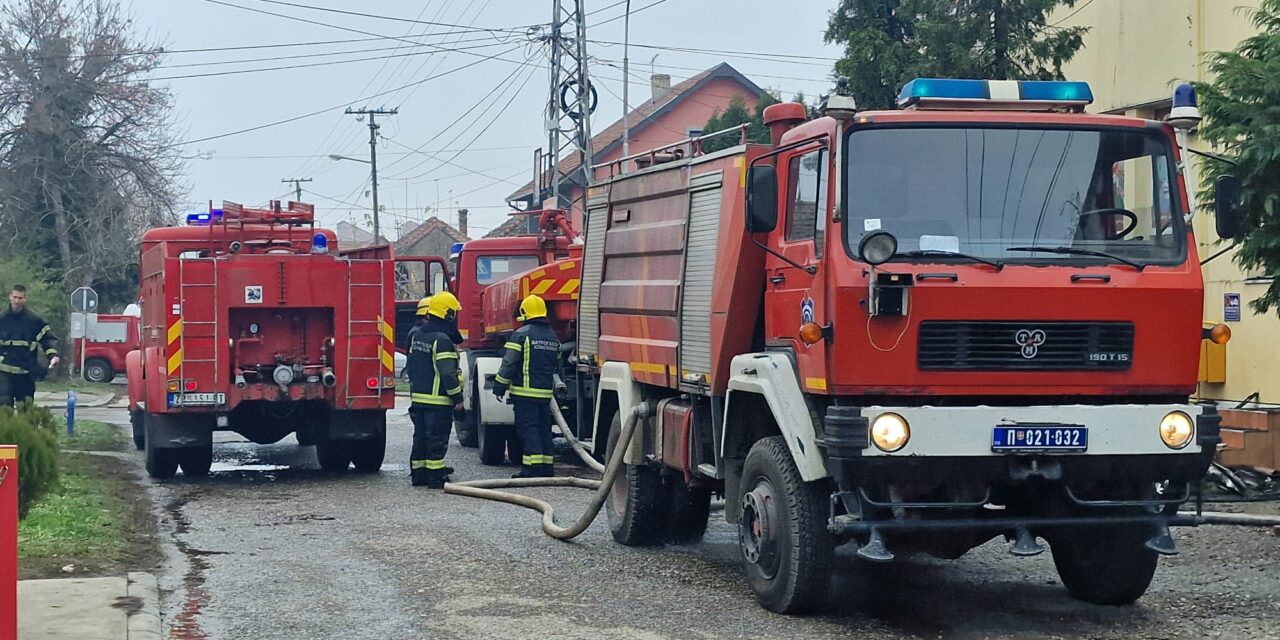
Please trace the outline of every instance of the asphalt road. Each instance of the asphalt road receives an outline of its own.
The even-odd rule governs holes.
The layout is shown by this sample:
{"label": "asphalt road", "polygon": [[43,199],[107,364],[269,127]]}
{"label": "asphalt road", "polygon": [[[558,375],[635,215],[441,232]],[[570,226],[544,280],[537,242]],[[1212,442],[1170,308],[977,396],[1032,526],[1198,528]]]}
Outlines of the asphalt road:
{"label": "asphalt road", "polygon": [[[785,618],[759,609],[741,576],[733,530],[714,512],[706,539],[697,546],[634,550],[613,543],[603,517],[583,536],[567,544],[542,535],[534,511],[409,487],[407,467],[411,428],[402,407],[391,417],[387,461],[380,475],[321,473],[311,448],[300,448],[290,439],[272,446],[251,445],[228,433],[215,447],[215,470],[211,477],[150,484],[166,555],[160,577],[165,626],[173,640],[249,638],[840,638],[1280,638],[1280,539],[1263,530],[1218,527],[1174,532],[1183,553],[1164,560],[1151,591],[1137,606],[1116,608],[1085,605],[1069,598],[1059,583],[1048,553],[1029,559],[1013,558],[1001,543],[992,542],[954,562],[917,558],[872,568],[842,552],[827,615]],[[512,469],[479,466],[474,450],[458,448],[455,440],[448,456],[459,480],[507,476]],[[562,508],[561,522],[576,518],[589,496],[579,489],[532,490]],[[86,416],[124,424],[123,410],[86,410]]]}

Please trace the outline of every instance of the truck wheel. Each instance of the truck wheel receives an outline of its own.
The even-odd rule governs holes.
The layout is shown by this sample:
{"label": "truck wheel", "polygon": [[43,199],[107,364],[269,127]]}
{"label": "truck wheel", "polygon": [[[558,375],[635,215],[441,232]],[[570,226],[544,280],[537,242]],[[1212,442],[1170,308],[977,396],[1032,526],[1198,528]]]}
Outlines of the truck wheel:
{"label": "truck wheel", "polygon": [[[661,543],[665,525],[665,499],[667,495],[659,470],[640,465],[623,464],[624,468],[618,475],[606,503],[606,511],[611,533],[616,541],[626,546],[649,546]],[[610,430],[607,451],[607,459],[611,460],[617,447],[621,428],[620,414],[615,414]]]}
{"label": "truck wheel", "polygon": [[1060,578],[1071,595],[1080,600],[1091,604],[1116,606],[1132,604],[1146,592],[1152,580],[1157,566],[1158,556],[1144,545],[1150,534],[1149,528],[1141,525],[1095,528],[1075,528],[1057,533],[1049,538],[1053,559]]}
{"label": "truck wheel", "polygon": [[211,444],[206,446],[191,447],[173,450],[177,455],[184,476],[191,477],[200,477],[208,475],[212,464],[213,453]]}
{"label": "truck wheel", "polygon": [[500,465],[504,464],[508,437],[505,432],[507,428],[503,425],[486,425],[482,423],[477,426],[477,441],[481,463],[487,465]]}
{"label": "truck wheel", "polygon": [[[145,442],[145,466],[148,476],[155,479],[171,479],[177,472],[179,464],[178,449],[162,449],[154,446],[154,438],[146,437]],[[144,414],[143,420],[144,426],[154,418],[149,417]]]}
{"label": "truck wheel", "polygon": [[133,442],[137,450],[144,450],[146,438],[145,437],[144,413],[138,410],[134,410],[130,412],[130,420]]}
{"label": "truck wheel", "polygon": [[368,438],[354,442],[351,449],[352,453],[351,460],[357,472],[364,473],[372,473],[380,470],[385,457],[386,441],[385,424],[382,424],[374,435]]}
{"label": "truck wheel", "polygon": [[87,360],[84,366],[84,376],[87,381],[97,383],[110,383],[114,378],[115,374],[109,362],[103,359],[97,358]]}
{"label": "truck wheel", "polygon": [[464,447],[471,448],[477,448],[479,444],[478,426],[476,416],[479,405],[479,400],[473,396],[472,409],[466,412],[465,419],[454,423],[459,444]]}
{"label": "truck wheel", "polygon": [[316,455],[321,469],[331,472],[346,471],[351,461],[351,451],[348,442],[322,439],[315,445]]}
{"label": "truck wheel", "polygon": [[771,611],[787,614],[811,610],[822,602],[830,582],[834,542],[826,527],[828,493],[815,483],[807,483],[802,480],[784,440],[780,435],[756,441],[745,460],[743,471],[739,540],[748,581],[760,604]]}
{"label": "truck wheel", "polygon": [[670,544],[693,544],[702,540],[708,524],[712,491],[707,488],[689,486],[677,479],[668,483],[668,505],[667,509],[665,541]]}

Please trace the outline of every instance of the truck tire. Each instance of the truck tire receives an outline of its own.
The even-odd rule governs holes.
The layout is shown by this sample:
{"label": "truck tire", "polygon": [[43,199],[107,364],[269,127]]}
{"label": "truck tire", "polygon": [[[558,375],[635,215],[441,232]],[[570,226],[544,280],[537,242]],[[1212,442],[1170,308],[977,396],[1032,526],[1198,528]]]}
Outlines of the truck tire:
{"label": "truck tire", "polygon": [[472,404],[471,402],[472,409],[466,412],[465,418],[454,423],[458,441],[461,446],[468,448],[477,448],[479,444],[478,422],[476,416],[479,405],[479,399],[473,395]]}
{"label": "truck tire", "polygon": [[[179,462],[178,450],[157,448],[154,444],[156,440],[148,435],[145,439],[145,466],[148,476],[154,479],[170,479],[177,473]],[[144,413],[142,421],[144,426],[144,431],[149,430],[151,422],[156,418]]]}
{"label": "truck tire", "polygon": [[347,469],[351,461],[351,454],[350,443],[336,440],[322,439],[315,444],[316,456],[322,470],[332,472],[341,472]]}
{"label": "truck tire", "polygon": [[702,540],[708,524],[712,492],[709,488],[697,487],[690,487],[681,480],[668,481],[668,502],[666,520],[665,542],[669,544],[693,544]]}
{"label": "truck tire", "polygon": [[351,461],[358,473],[373,473],[380,470],[384,461],[386,444],[385,415],[384,422],[373,436],[352,443],[351,452]]}
{"label": "truck tire", "polygon": [[183,475],[189,477],[200,477],[208,475],[211,468],[213,456],[212,444],[205,446],[190,447],[172,450],[176,453]]}
{"label": "truck tire", "polygon": [[136,449],[141,451],[145,449],[145,440],[144,412],[138,410],[132,410],[130,413],[130,423],[132,431],[132,438]]}
{"label": "truck tire", "polygon": [[477,427],[477,441],[481,464],[495,466],[504,464],[508,438],[510,428],[504,425],[487,425],[480,423]]}
{"label": "truck tire", "polygon": [[111,365],[107,360],[99,358],[93,358],[86,361],[83,373],[86,381],[97,383],[109,383],[115,378],[115,373]]}
{"label": "truck tire", "polygon": [[[650,546],[662,543],[665,529],[667,491],[659,470],[641,465],[624,464],[624,469],[619,473],[606,502],[606,513],[612,535],[617,542],[629,546]],[[618,440],[621,429],[621,419],[619,414],[615,414],[610,429],[606,458],[611,460],[615,450],[619,445]]]}
{"label": "truck tire", "polygon": [[1158,562],[1158,555],[1144,545],[1150,534],[1149,527],[1137,524],[1101,528],[1075,528],[1055,533],[1049,538],[1053,559],[1060,578],[1070,594],[1077,599],[1091,604],[1115,606],[1132,604],[1146,592],[1153,578]]}
{"label": "truck tire", "polygon": [[760,604],[772,612],[788,614],[811,610],[822,604],[829,586],[835,541],[827,530],[828,494],[818,483],[804,483],[782,436],[774,436],[757,441],[750,450],[744,463],[741,487],[741,516],[739,522],[739,541],[748,581]]}

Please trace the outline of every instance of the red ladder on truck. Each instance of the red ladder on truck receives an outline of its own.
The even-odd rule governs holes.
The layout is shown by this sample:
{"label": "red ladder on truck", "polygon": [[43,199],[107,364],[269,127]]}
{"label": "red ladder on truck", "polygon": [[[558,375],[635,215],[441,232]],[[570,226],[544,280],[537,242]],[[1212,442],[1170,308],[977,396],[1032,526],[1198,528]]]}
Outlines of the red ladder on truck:
{"label": "red ladder on truck", "polygon": [[[382,315],[385,298],[385,272],[383,260],[356,259],[348,257],[348,291],[346,345],[346,370],[345,379],[347,399],[366,398],[380,398],[384,392],[394,393],[394,389],[386,389],[382,383],[385,376],[394,376],[394,364],[390,373],[383,371],[384,357],[390,357],[394,363],[394,354],[385,352],[384,327],[391,327]],[[353,364],[358,362],[374,363],[372,370],[378,379],[378,383],[371,389],[364,376],[357,378],[352,375]],[[371,318],[364,303],[368,298],[360,292],[374,292],[378,295],[375,307],[380,311]],[[371,269],[376,272],[376,281],[368,277]]]}
{"label": "red ladder on truck", "polygon": [[[219,336],[219,324],[217,316],[218,274],[218,264],[216,258],[179,258],[178,274],[179,282],[179,320],[181,324],[177,353],[181,355],[178,368],[178,378],[184,381],[199,374],[204,374],[206,367],[212,370],[213,389],[219,388],[220,372],[218,364]],[[188,365],[194,370],[188,372]]]}

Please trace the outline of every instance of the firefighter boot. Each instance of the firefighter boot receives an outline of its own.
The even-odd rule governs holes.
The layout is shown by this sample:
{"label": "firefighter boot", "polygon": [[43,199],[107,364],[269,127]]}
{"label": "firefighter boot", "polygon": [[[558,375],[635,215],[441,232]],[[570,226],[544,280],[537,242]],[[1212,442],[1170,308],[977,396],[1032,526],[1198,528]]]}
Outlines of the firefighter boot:
{"label": "firefighter boot", "polygon": [[550,478],[555,476],[554,465],[555,464],[545,463],[538,466],[539,477]]}
{"label": "firefighter boot", "polygon": [[450,475],[443,469],[438,470],[430,470],[431,472],[422,486],[432,489],[442,489],[446,483],[451,481]]}
{"label": "firefighter boot", "polygon": [[544,477],[541,472],[540,465],[527,464],[522,466],[521,470],[510,477],[514,478],[533,478]]}

